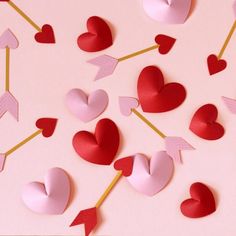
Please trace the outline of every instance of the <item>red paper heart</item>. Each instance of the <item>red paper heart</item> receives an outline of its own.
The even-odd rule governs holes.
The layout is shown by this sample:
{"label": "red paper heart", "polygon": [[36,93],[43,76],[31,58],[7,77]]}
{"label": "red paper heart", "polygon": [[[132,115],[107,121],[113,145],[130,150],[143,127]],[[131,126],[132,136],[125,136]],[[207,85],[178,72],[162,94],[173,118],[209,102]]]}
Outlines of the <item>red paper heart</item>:
{"label": "red paper heart", "polygon": [[87,21],[87,26],[88,32],[84,33],[78,37],[77,42],[79,48],[85,51],[90,52],[95,52],[103,50],[109,47],[113,44],[112,34],[110,29],[107,23],[101,18],[97,16],[91,16]]}
{"label": "red paper heart", "polygon": [[102,165],[110,165],[115,157],[118,150],[119,144],[119,133],[118,129],[116,125],[112,120],[108,119],[102,119],[96,124],[95,134],[85,131],[81,131],[75,134],[73,138],[73,146],[76,152],[85,160],[92,163]]}
{"label": "red paper heart", "polygon": [[180,206],[182,214],[187,217],[194,218],[198,218],[206,216],[216,211],[216,206],[214,196],[211,191],[207,186],[202,183],[193,183],[190,188],[190,192],[191,198],[186,200],[182,202],[181,206]]}
{"label": "red paper heart", "polygon": [[41,118],[36,121],[36,127],[42,130],[42,135],[45,137],[51,137],[53,134],[55,130],[56,126],[58,120],[53,118]]}
{"label": "red paper heart", "polygon": [[132,156],[128,157],[122,158],[116,161],[115,160],[114,167],[117,171],[122,171],[122,175],[126,177],[130,176],[132,174],[134,158],[135,157]]}
{"label": "red paper heart", "polygon": [[218,111],[216,107],[214,105],[210,104],[206,104],[198,109],[195,113],[191,121],[189,129],[198,136],[204,139],[211,140],[215,140],[221,138],[224,134],[224,127],[220,124],[216,122],[216,120],[218,115]]}
{"label": "red paper heart", "polygon": [[0,0],[0,2],[9,2],[11,0]]}
{"label": "red paper heart", "polygon": [[208,69],[211,76],[212,75],[218,73],[222,71],[227,67],[227,63],[226,61],[222,59],[218,59],[218,57],[217,56],[212,54],[212,55],[209,56],[207,60],[208,65]]}
{"label": "red paper heart", "polygon": [[177,40],[173,38],[165,35],[157,35],[155,38],[156,43],[160,46],[159,47],[158,49],[160,54],[164,54],[163,55],[168,53],[171,49],[175,43],[176,41]]}
{"label": "red paper heart", "polygon": [[35,40],[40,43],[54,44],[55,43],[55,39],[54,32],[52,26],[51,26],[47,24],[42,26],[42,31],[35,34]]}
{"label": "red paper heart", "polygon": [[185,89],[181,84],[177,83],[172,83],[164,84],[164,79],[163,75],[161,71],[158,67],[152,66],[148,66],[142,70],[139,76],[138,83],[138,95],[142,108],[144,112],[157,113],[169,111],[176,108],[182,104],[186,97],[186,93]]}

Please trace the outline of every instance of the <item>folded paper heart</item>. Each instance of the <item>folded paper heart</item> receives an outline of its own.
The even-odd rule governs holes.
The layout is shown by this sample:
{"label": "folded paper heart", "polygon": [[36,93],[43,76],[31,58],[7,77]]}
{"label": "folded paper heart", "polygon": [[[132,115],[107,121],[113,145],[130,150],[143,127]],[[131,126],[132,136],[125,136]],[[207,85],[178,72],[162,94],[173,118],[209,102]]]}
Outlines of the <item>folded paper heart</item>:
{"label": "folded paper heart", "polygon": [[112,34],[110,29],[107,23],[101,18],[97,16],[91,16],[87,21],[87,26],[88,32],[84,33],[78,37],[77,42],[79,48],[85,51],[90,52],[95,52],[103,50],[109,47],[113,44]]}
{"label": "folded paper heart", "polygon": [[164,55],[168,53],[169,53],[169,52],[172,48],[174,45],[176,41],[176,39],[168,36],[166,35],[160,34],[156,36],[155,39],[156,45],[157,43],[159,47],[158,48],[159,53]]}
{"label": "folded paper heart", "polygon": [[36,33],[35,36],[35,40],[40,43],[50,44],[54,44],[55,42],[55,38],[53,29],[51,25],[47,24],[46,24],[42,26],[41,32]]}
{"label": "folded paper heart", "polygon": [[96,124],[95,134],[85,131],[80,131],[74,135],[72,143],[75,150],[78,154],[81,157],[85,160],[91,163],[102,165],[110,165],[115,157],[118,150],[120,140],[119,133],[118,129],[116,125],[112,120],[108,119],[102,119]]}
{"label": "folded paper heart", "polygon": [[206,104],[198,109],[195,113],[191,121],[189,129],[195,134],[200,137],[207,140],[216,140],[221,138],[224,134],[224,127],[220,124],[216,122],[217,117],[218,115],[218,111],[216,107],[214,105],[210,104]]}
{"label": "folded paper heart", "polygon": [[84,122],[88,122],[98,117],[106,108],[108,104],[108,97],[107,93],[103,90],[97,90],[93,92],[88,96],[80,89],[73,89],[68,92],[68,93],[66,97],[66,102],[67,106],[72,113],[78,118]]}
{"label": "folded paper heart", "polygon": [[133,158],[133,163],[132,174],[127,177],[128,182],[132,185],[133,188],[142,193],[149,196],[153,196],[163,189],[168,183],[172,177],[174,168],[173,160],[169,157],[165,151],[161,151],[156,153],[149,162],[147,157],[141,154],[136,154]]}
{"label": "folded paper heart", "polygon": [[188,16],[191,6],[191,0],[143,0],[143,5],[144,9],[148,16],[157,21],[166,23],[171,24],[183,24]]}
{"label": "folded paper heart", "polygon": [[44,184],[37,182],[32,182],[28,184],[23,188],[22,195],[22,199],[24,203],[28,208],[37,213],[53,215],[56,214],[62,214],[65,210],[68,204],[69,199],[70,195],[70,182],[67,173],[63,170],[59,168],[52,168],[46,173]]}
{"label": "folded paper heart", "polygon": [[207,60],[208,65],[208,69],[211,76],[212,75],[218,73],[224,70],[227,66],[227,62],[225,60],[221,59],[220,59],[215,55],[213,54],[209,56]]}
{"label": "folded paper heart", "polygon": [[7,30],[3,32],[3,33],[0,37],[0,48],[3,49],[7,48],[7,47],[11,49],[15,49],[18,48],[19,44],[19,43],[16,37],[11,31],[12,30],[8,29]]}
{"label": "folded paper heart", "polygon": [[36,127],[42,130],[42,135],[47,138],[50,137],[51,137],[55,130],[57,123],[57,119],[51,118],[40,118],[42,119],[38,119],[36,123]]}
{"label": "folded paper heart", "polygon": [[140,74],[138,79],[138,83],[137,87],[139,99],[142,109],[145,112],[155,113],[166,112],[172,110],[176,108],[182,104],[186,97],[186,93],[185,89],[181,84],[177,83],[172,83],[164,84],[164,79],[163,75],[161,71],[158,67],[153,66],[149,66],[144,68]]}
{"label": "folded paper heart", "polygon": [[182,203],[180,207],[182,214],[187,217],[194,218],[198,218],[206,216],[211,214],[216,211],[216,206],[214,196],[210,189],[204,184],[202,183],[197,182],[197,183],[192,184],[190,188],[190,192],[191,198],[184,201]]}

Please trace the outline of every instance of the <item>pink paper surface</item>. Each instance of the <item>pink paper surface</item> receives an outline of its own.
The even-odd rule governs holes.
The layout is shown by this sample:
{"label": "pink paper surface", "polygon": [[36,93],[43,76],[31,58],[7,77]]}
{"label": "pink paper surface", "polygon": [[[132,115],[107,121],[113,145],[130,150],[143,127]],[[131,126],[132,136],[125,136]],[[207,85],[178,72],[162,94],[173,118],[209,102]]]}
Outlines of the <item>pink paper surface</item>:
{"label": "pink paper surface", "polygon": [[[0,152],[3,153],[35,130],[35,121],[40,117],[59,117],[58,126],[53,136],[49,139],[39,136],[13,154],[8,157],[4,171],[0,175],[1,196],[0,209],[0,235],[30,235],[84,235],[84,227],[67,227],[80,210],[93,206],[114,176],[114,168],[92,166],[79,158],[71,145],[71,139],[77,130],[93,130],[98,120],[107,117],[113,118],[121,131],[123,144],[118,157],[123,157],[139,152],[151,157],[153,153],[165,149],[164,142],[134,115],[125,118],[119,111],[118,96],[137,97],[136,88],[138,74],[145,66],[153,64],[159,66],[168,75],[168,81],[174,78],[184,85],[188,93],[186,102],[180,108],[165,114],[144,114],[166,135],[183,137],[197,150],[182,152],[183,165],[175,165],[175,173],[169,185],[155,196],[151,198],[135,192],[124,177],[101,207],[103,222],[93,235],[134,236],[170,236],[174,235],[187,236],[236,236],[236,206],[235,202],[236,190],[234,182],[236,178],[236,122],[235,117],[222,102],[221,96],[236,99],[236,60],[236,48],[235,39],[230,43],[225,55],[229,64],[226,70],[210,78],[206,64],[206,57],[212,53],[217,53],[235,19],[232,10],[233,0],[196,1],[187,22],[182,25],[167,25],[154,21],[147,16],[142,7],[142,1],[118,1],[104,0],[98,1],[70,0],[36,0],[32,1],[14,0],[14,2],[24,10],[40,25],[47,23],[53,25],[57,42],[53,45],[46,45],[35,42],[34,37],[35,31],[5,3],[0,3],[1,20],[0,25],[0,33],[9,27],[18,39],[20,44],[11,59],[11,75],[12,81],[11,88],[21,105],[20,122],[16,122],[8,112],[0,121]],[[89,54],[81,51],[76,44],[76,39],[79,33],[84,32],[84,23],[91,15],[99,15],[112,24],[115,35],[115,44],[104,51],[105,54],[120,57],[153,44],[155,35],[161,33],[172,36],[178,39],[170,53],[164,56],[158,55],[158,51],[153,51],[127,61],[120,62],[114,74],[102,80],[93,81],[98,68],[88,63],[91,58],[101,55],[100,53]],[[59,216],[44,216],[36,214],[25,207],[21,200],[22,186],[32,181],[42,181],[45,171],[55,166],[60,166],[69,173],[74,183],[73,198],[64,214]],[[97,119],[85,124],[69,113],[64,101],[66,93],[72,88],[78,87],[89,92],[99,89],[105,89],[109,95],[110,104],[105,112]],[[192,134],[188,128],[189,122],[196,107],[208,102],[215,103],[226,126],[226,135],[221,139],[209,143]],[[189,197],[188,189],[191,184],[198,181],[207,183],[216,190],[218,209],[213,215],[204,219],[191,220],[183,216],[179,210],[180,203]],[[0,91],[4,94],[5,62],[5,50],[0,53]]]}

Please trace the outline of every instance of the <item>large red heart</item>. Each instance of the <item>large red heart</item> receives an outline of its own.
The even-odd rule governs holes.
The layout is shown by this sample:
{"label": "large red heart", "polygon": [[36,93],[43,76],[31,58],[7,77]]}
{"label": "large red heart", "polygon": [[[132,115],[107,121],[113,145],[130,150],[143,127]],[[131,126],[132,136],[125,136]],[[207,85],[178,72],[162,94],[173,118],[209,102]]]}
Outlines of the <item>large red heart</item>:
{"label": "large red heart", "polygon": [[198,109],[195,113],[191,121],[189,129],[198,136],[204,139],[211,140],[215,140],[221,138],[224,134],[224,127],[220,124],[216,122],[216,120],[218,115],[218,111],[216,107],[214,105],[210,104],[206,104]]}
{"label": "large red heart", "polygon": [[177,107],[182,104],[186,97],[186,93],[185,89],[181,84],[177,83],[172,83],[164,84],[164,79],[163,75],[161,71],[158,67],[152,66],[148,66],[142,70],[139,76],[138,83],[138,95],[142,108],[144,112],[157,113],[169,111]]}
{"label": "large red heart", "polygon": [[190,192],[191,198],[186,200],[182,202],[180,207],[182,214],[186,216],[186,217],[195,218],[203,217],[213,213],[216,209],[216,206],[214,196],[211,191],[207,186],[202,183],[197,182],[197,183],[192,184],[190,188]]}
{"label": "large red heart", "polygon": [[217,59],[219,58],[215,55],[213,54],[209,56],[207,60],[208,65],[208,69],[211,76],[212,75],[218,73],[222,71],[227,67],[227,63],[226,61],[222,59]]}
{"label": "large red heart", "polygon": [[159,45],[158,49],[160,54],[164,54],[163,55],[168,53],[171,49],[175,43],[176,41],[177,40],[173,38],[165,35],[157,35],[155,38],[156,43]]}
{"label": "large red heart", "polygon": [[36,127],[42,130],[42,134],[44,137],[48,137],[52,136],[55,130],[57,122],[57,119],[51,118],[41,118],[36,121]]}
{"label": "large red heart", "polygon": [[51,26],[47,24],[45,26],[44,24],[41,30],[41,32],[36,33],[35,36],[35,40],[40,43],[53,44],[55,43],[55,39],[54,32],[52,26]]}
{"label": "large red heart", "polygon": [[119,144],[119,133],[118,129],[116,125],[112,120],[108,119],[102,119],[96,124],[95,134],[85,131],[81,131],[75,134],[73,138],[73,146],[76,152],[85,160],[92,163],[102,165],[110,165],[115,157],[118,150]]}
{"label": "large red heart", "polygon": [[109,47],[113,44],[112,34],[110,29],[107,23],[101,18],[97,16],[92,16],[94,17],[90,17],[87,21],[87,26],[88,32],[84,33],[78,37],[77,41],[79,48],[85,51],[90,52],[95,52],[103,50]]}

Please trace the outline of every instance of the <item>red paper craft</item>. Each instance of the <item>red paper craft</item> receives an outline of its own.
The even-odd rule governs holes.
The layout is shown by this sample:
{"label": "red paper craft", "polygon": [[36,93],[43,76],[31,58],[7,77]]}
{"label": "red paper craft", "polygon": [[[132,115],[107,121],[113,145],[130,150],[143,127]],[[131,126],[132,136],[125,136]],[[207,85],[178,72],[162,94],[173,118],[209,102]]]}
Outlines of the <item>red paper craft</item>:
{"label": "red paper craft", "polygon": [[211,76],[212,75],[222,71],[227,67],[227,63],[226,61],[222,59],[217,59],[219,58],[215,55],[213,54],[209,56],[207,60],[209,72]]}
{"label": "red paper craft", "polygon": [[55,130],[57,122],[57,119],[51,118],[42,118],[36,121],[36,126],[37,128],[42,129],[42,135],[47,138],[52,136]]}
{"label": "red paper craft", "polygon": [[206,216],[211,214],[216,211],[216,206],[214,196],[211,191],[207,186],[202,183],[196,183],[192,184],[190,188],[190,192],[191,198],[184,201],[182,203],[180,207],[182,214],[187,217],[194,218],[198,218]]}
{"label": "red paper craft", "polygon": [[119,144],[119,133],[118,129],[116,125],[112,120],[108,119],[103,119],[98,122],[95,130],[95,134],[85,131],[81,131],[75,134],[73,138],[73,146],[76,152],[85,160],[92,163],[102,165],[110,165],[115,157],[118,150]]}
{"label": "red paper craft", "polygon": [[163,55],[168,53],[171,49],[175,43],[176,41],[177,40],[173,38],[165,35],[160,35],[162,34],[158,35],[155,38],[156,43],[160,46],[159,47],[158,49],[160,54],[164,54]]}
{"label": "red paper craft", "polygon": [[224,135],[224,127],[220,124],[216,122],[216,120],[218,115],[218,111],[216,107],[214,105],[210,104],[206,104],[198,109],[195,113],[191,121],[189,129],[198,136],[204,139],[211,140],[216,140],[220,138]]}
{"label": "red paper craft", "polygon": [[9,0],[0,0],[0,2],[7,2],[11,0]]}
{"label": "red paper craft", "polygon": [[70,227],[80,224],[84,224],[85,226],[85,235],[88,236],[95,227],[97,224],[97,208],[95,207],[80,211],[76,218],[74,220],[71,224]]}
{"label": "red paper craft", "polygon": [[114,167],[117,171],[122,171],[122,175],[126,177],[130,176],[132,174],[134,158],[135,157],[132,156],[128,157],[122,158],[116,161],[115,160]]}
{"label": "red paper craft", "polygon": [[165,112],[172,110],[176,108],[182,104],[186,97],[186,93],[185,89],[181,84],[177,83],[172,83],[164,84],[164,79],[163,75],[161,71],[158,67],[152,66],[148,66],[142,70],[139,76],[138,83],[138,95],[141,106],[144,112],[156,113]]}
{"label": "red paper craft", "polygon": [[45,43],[49,44],[49,43],[53,44],[55,43],[55,39],[54,32],[52,26],[51,26],[48,24],[44,25],[43,24],[42,31],[35,34],[35,40],[40,43]]}
{"label": "red paper craft", "polygon": [[110,29],[107,23],[101,18],[97,16],[93,16],[89,18],[87,22],[87,26],[88,32],[84,33],[78,37],[77,43],[78,43],[79,48],[85,51],[90,52],[95,52],[103,50],[109,47],[113,44],[112,34]]}

